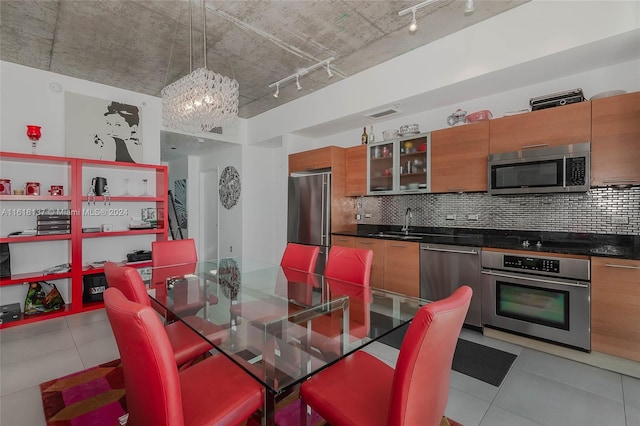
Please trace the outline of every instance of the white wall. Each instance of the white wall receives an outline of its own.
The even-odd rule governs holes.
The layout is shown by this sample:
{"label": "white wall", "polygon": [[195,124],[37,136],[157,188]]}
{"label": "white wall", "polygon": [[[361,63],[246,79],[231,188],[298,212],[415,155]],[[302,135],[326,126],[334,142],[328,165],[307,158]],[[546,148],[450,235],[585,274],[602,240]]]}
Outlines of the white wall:
{"label": "white wall", "polygon": [[[160,164],[161,99],[158,98],[87,81],[0,61],[0,150],[5,151],[27,153],[31,153],[31,144],[25,135],[27,123],[42,126],[42,137],[38,144],[37,154],[65,156],[65,91],[102,99],[113,100],[138,106],[140,110],[143,141],[143,162],[149,164]],[[53,92],[48,86],[54,82],[60,83],[63,90],[59,92]]]}

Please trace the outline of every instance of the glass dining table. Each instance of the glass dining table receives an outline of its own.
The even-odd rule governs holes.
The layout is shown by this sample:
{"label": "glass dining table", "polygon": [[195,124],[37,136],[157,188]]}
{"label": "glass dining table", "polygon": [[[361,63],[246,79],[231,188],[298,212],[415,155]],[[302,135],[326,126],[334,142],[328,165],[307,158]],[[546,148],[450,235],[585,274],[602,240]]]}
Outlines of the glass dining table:
{"label": "glass dining table", "polygon": [[[325,277],[242,257],[201,261],[194,263],[152,268],[148,291],[154,306],[170,320],[181,320],[212,345],[217,352],[227,357],[265,387],[262,425],[275,425],[276,403],[296,390],[299,384],[314,374],[409,322],[426,300]],[[202,329],[202,321],[192,321],[196,316],[216,325],[214,334]]]}

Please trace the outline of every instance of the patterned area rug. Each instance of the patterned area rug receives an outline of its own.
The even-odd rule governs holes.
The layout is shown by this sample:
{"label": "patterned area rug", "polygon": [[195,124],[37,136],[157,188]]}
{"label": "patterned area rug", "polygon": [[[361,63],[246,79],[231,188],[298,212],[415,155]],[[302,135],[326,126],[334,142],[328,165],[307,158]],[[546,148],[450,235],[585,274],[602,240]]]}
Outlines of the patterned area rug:
{"label": "patterned area rug", "polygon": [[[47,426],[120,426],[119,418],[126,413],[126,404],[123,372],[120,359],[107,363],[40,384],[42,399]],[[277,404],[276,421],[277,426],[295,426],[299,424],[299,412],[301,404],[296,391]],[[310,424],[319,426],[326,423],[313,411]],[[445,417],[439,426],[462,426],[461,424]],[[259,424],[251,418],[245,426],[251,426]]]}
{"label": "patterned area rug", "polygon": [[126,413],[124,378],[120,360],[118,359],[107,363],[40,384],[43,405],[47,426],[117,426],[119,417]]}

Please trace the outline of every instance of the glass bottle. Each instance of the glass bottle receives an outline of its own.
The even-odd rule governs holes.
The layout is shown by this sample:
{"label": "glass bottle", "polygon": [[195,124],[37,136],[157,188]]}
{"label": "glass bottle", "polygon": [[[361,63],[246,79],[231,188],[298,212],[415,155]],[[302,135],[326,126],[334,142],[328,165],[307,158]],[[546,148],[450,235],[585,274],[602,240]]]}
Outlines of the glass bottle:
{"label": "glass bottle", "polygon": [[366,131],[366,127],[363,128],[363,133],[361,137],[361,143],[363,144],[367,144],[368,142],[368,136]]}
{"label": "glass bottle", "polygon": [[369,142],[373,143],[375,140],[375,138],[373,130],[373,126],[370,126],[370,130],[368,136],[368,142]]}

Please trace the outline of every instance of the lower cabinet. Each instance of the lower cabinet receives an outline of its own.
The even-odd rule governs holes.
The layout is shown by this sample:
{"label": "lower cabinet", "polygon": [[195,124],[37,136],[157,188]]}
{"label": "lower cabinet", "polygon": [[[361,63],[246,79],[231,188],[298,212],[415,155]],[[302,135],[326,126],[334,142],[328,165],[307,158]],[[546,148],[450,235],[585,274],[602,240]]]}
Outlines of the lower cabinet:
{"label": "lower cabinet", "polygon": [[384,249],[384,241],[379,239],[369,238],[354,238],[355,248],[369,249],[373,251],[373,258],[370,281],[370,286],[374,288],[384,289]]}
{"label": "lower cabinet", "polygon": [[592,257],[591,262],[592,273],[591,290],[591,330],[592,350],[640,362],[640,260],[632,260]]}
{"label": "lower cabinet", "polygon": [[387,290],[411,296],[419,297],[419,280],[420,276],[419,255],[419,243],[389,240],[384,240],[384,289]]}
{"label": "lower cabinet", "polygon": [[373,259],[370,283],[371,287],[387,290],[411,296],[419,297],[419,243],[370,238],[334,235],[332,240],[334,245],[367,249],[373,250]]}

